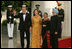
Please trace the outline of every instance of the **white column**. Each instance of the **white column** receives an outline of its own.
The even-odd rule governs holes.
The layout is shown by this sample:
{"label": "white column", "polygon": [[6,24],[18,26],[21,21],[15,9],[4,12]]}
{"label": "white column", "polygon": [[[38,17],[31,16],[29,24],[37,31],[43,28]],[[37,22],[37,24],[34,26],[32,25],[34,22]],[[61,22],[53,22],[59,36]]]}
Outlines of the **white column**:
{"label": "white column", "polygon": [[63,26],[62,37],[65,36],[71,36],[71,2],[69,1],[64,1],[64,8],[65,14]]}

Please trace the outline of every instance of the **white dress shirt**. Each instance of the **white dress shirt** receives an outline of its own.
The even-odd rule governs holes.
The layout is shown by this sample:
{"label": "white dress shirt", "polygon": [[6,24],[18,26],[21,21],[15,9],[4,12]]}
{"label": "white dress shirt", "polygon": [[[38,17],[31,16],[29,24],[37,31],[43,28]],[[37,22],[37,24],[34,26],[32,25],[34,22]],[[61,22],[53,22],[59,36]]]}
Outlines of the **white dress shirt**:
{"label": "white dress shirt", "polygon": [[23,14],[23,20],[25,21],[26,14]]}
{"label": "white dress shirt", "polygon": [[[27,13],[30,13],[28,12],[30,11],[26,10]],[[21,11],[18,13],[22,13],[22,9]]]}

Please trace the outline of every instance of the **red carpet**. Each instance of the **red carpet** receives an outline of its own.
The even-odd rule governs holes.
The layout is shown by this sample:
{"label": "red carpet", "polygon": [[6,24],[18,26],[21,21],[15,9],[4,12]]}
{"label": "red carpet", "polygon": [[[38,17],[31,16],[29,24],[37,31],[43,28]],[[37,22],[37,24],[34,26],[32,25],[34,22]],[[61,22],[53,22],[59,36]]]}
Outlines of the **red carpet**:
{"label": "red carpet", "polygon": [[[65,39],[59,40],[59,44],[58,42],[59,45],[59,48],[71,48],[71,38],[67,38]],[[47,37],[48,48],[52,48],[52,46],[50,44],[50,36],[48,32]]]}
{"label": "red carpet", "polygon": [[[68,39],[59,40],[59,48],[71,48],[71,38],[66,38]],[[48,48],[52,48],[53,47],[49,45]]]}
{"label": "red carpet", "polygon": [[[59,40],[59,44],[58,42],[59,45],[59,48],[71,48],[71,38],[69,38],[65,39]],[[47,39],[48,43],[48,48],[52,48],[51,44],[50,46],[50,41],[48,40]]]}
{"label": "red carpet", "polygon": [[71,38],[66,38],[68,39],[60,40],[59,41],[59,48],[71,48]]}

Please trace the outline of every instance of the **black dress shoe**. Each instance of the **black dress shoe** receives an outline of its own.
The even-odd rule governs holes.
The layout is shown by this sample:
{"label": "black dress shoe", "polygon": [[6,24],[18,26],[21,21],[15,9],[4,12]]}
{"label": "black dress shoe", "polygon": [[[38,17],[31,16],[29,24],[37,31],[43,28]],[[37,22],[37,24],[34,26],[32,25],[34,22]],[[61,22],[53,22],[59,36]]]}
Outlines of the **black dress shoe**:
{"label": "black dress shoe", "polygon": [[13,37],[9,37],[9,39],[13,39]]}

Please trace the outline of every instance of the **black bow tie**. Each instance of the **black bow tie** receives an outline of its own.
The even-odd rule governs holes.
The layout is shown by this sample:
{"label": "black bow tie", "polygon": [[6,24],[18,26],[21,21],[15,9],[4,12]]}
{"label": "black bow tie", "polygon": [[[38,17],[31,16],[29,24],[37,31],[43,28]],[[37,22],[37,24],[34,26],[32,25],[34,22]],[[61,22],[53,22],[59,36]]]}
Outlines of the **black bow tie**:
{"label": "black bow tie", "polygon": [[27,13],[22,13],[25,14]]}

